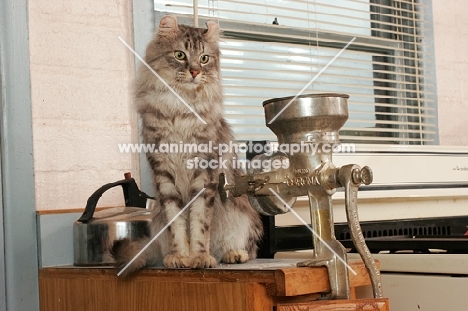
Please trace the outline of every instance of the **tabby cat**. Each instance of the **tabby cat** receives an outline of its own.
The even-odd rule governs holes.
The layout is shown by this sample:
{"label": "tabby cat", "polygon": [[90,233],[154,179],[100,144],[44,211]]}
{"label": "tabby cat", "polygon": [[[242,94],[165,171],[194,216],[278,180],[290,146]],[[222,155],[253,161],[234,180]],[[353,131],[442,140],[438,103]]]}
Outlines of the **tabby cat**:
{"label": "tabby cat", "polygon": [[[227,181],[233,181],[235,174],[242,173],[232,168],[232,159],[236,156],[234,152],[223,154],[224,164],[218,167],[198,168],[187,165],[188,161],[199,160],[219,160],[218,151],[201,152],[147,153],[147,159],[152,170],[157,201],[155,217],[152,222],[151,233],[153,237],[204,188],[206,188],[191,204],[122,274],[128,275],[148,265],[164,264],[167,268],[205,268],[214,267],[219,263],[241,263],[256,257],[257,243],[262,233],[262,225],[258,214],[251,208],[246,197],[228,197],[226,203],[222,203],[217,190],[219,173],[225,173]],[[142,66],[137,75],[135,85],[135,100],[142,123],[142,135],[144,143],[159,146],[163,144],[211,144],[216,146],[234,141],[231,129],[223,117],[223,98],[220,74],[219,28],[215,22],[207,22],[207,29],[178,25],[176,17],[166,16],[161,19],[156,35],[147,47],[145,61],[193,110],[192,112],[148,67]],[[138,242],[118,241],[113,248],[113,255],[116,260],[117,267],[123,267],[150,241],[149,237]]]}

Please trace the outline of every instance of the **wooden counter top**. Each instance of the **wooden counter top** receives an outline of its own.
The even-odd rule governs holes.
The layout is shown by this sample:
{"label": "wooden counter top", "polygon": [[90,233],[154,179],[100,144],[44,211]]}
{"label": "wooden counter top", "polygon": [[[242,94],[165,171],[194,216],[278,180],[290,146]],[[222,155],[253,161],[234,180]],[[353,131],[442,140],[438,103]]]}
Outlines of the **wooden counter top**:
{"label": "wooden counter top", "polygon": [[[256,260],[242,265],[223,265],[214,269],[202,269],[198,270],[153,268],[144,269],[132,279],[124,280],[116,276],[118,271],[112,268],[57,267],[39,269],[41,310],[46,311],[84,310],[88,311],[119,310],[204,310],[267,310],[271,311],[274,307],[280,308],[292,307],[291,303],[315,300],[322,293],[330,290],[326,267],[298,268],[294,265],[300,260]],[[369,285],[370,281],[364,265],[361,261],[349,261],[350,266],[357,274],[349,273],[352,290],[356,287]],[[389,310],[380,308],[367,310]]]}

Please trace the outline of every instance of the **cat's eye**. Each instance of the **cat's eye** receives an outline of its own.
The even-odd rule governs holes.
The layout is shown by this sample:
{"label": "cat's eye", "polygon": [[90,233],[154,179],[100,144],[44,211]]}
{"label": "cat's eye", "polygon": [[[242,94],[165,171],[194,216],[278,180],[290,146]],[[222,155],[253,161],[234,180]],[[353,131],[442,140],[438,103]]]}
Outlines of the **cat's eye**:
{"label": "cat's eye", "polygon": [[186,58],[186,54],[184,52],[180,51],[175,51],[174,53],[174,57],[178,60],[184,60]]}
{"label": "cat's eye", "polygon": [[200,57],[200,61],[203,65],[204,64],[208,63],[209,59],[209,56],[207,55],[203,55]]}

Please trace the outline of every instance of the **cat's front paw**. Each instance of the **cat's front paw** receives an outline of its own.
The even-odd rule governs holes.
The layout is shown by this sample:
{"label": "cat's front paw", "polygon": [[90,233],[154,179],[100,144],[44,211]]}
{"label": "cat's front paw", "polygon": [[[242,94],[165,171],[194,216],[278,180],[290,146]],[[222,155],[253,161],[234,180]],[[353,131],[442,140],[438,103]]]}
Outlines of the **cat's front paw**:
{"label": "cat's front paw", "polygon": [[237,263],[243,263],[249,260],[249,256],[247,252],[244,250],[231,250],[224,255],[222,261],[224,263],[230,264]]}
{"label": "cat's front paw", "polygon": [[176,254],[169,254],[164,257],[163,263],[165,267],[170,268],[189,268],[190,266],[190,258],[187,256],[180,255]]}
{"label": "cat's front paw", "polygon": [[214,257],[206,253],[201,253],[203,254],[199,254],[192,256],[190,264],[191,269],[212,268],[216,267],[217,263]]}

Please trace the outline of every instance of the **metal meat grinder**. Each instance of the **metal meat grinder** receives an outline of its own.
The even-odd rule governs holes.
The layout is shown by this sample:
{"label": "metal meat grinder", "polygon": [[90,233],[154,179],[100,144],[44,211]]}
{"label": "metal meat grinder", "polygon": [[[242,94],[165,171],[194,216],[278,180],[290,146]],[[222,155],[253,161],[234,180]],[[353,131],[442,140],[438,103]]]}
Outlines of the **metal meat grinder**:
{"label": "metal meat grinder", "polygon": [[[271,169],[249,169],[246,175],[236,177],[232,184],[226,184],[223,176],[220,176],[219,190],[222,198],[226,199],[226,192],[230,191],[233,196],[248,195],[251,205],[259,212],[266,215],[274,215],[289,212],[297,196],[308,196],[311,214],[311,230],[313,234],[314,253],[311,259],[297,264],[304,267],[327,266],[331,290],[327,298],[334,299],[350,299],[350,291],[346,250],[335,238],[331,197],[339,187],[344,187],[347,219],[350,227],[351,237],[357,250],[364,262],[370,276],[375,299],[382,297],[380,275],[378,268],[365,243],[358,219],[357,204],[358,187],[362,184],[369,184],[373,181],[371,168],[351,164],[340,167],[333,166],[331,146],[339,144],[338,132],[348,118],[347,95],[341,94],[313,94],[268,100],[263,103],[267,125],[277,136],[279,145],[300,146],[314,145],[319,153],[301,150],[295,153],[276,152],[270,155],[264,154],[255,156],[251,161],[269,161],[277,164]],[[289,162],[287,166],[278,164]]]}

